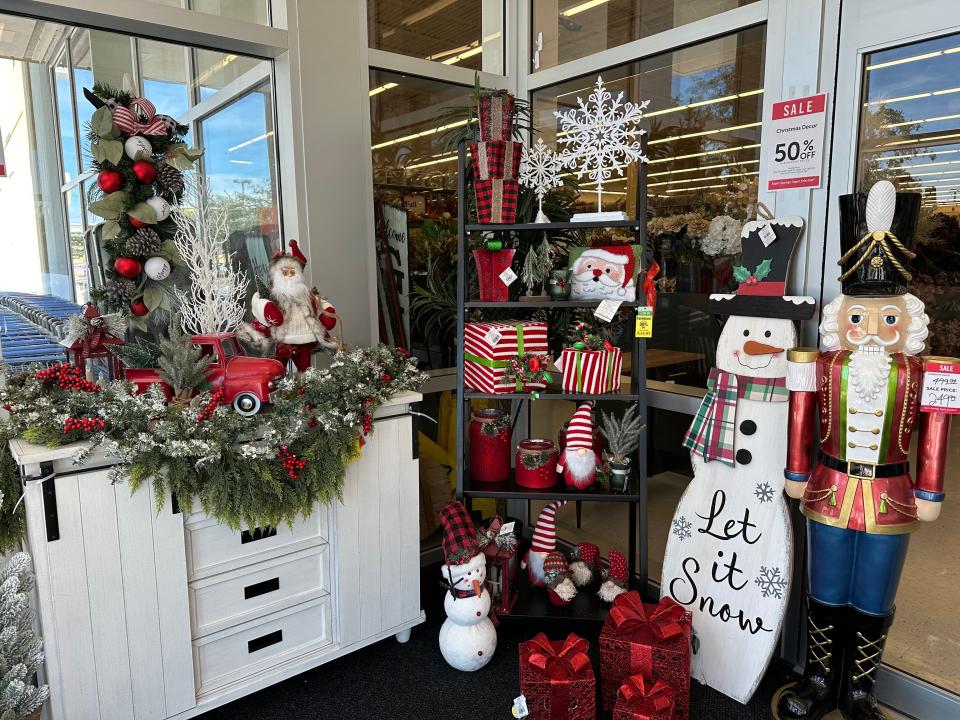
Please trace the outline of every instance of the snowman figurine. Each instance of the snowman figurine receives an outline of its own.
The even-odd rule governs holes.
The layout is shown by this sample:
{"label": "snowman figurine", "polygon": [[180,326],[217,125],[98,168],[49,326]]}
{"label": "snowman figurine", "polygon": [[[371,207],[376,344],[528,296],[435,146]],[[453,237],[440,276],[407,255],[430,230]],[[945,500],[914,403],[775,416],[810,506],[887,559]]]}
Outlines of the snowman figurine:
{"label": "snowman figurine", "polygon": [[[800,216],[747,222],[742,229],[742,265],[734,269],[734,277],[740,283],[736,293],[711,295],[708,304],[715,313],[728,316],[717,344],[716,365],[709,374],[708,390],[683,443],[690,450],[694,474],[674,514],[664,560],[661,589],[692,613],[697,638],[691,676],[744,703],[750,699],[776,647],[787,601],[792,570],[792,535],[783,490],[788,416],[787,351],[797,344],[795,321],[812,318],[816,302],[810,297],[784,296],[790,261],[804,228]],[[738,666],[732,673],[729,661],[731,648],[737,648]]]}
{"label": "snowman figurine", "polygon": [[490,618],[491,596],[485,587],[486,573],[486,557],[479,548],[476,530],[464,506],[458,501],[453,501],[443,508],[439,516],[443,531],[442,546],[445,562],[441,569],[447,593],[444,599],[444,608],[447,618],[440,629],[439,646],[444,659],[453,667],[461,671],[472,672],[484,667],[491,659],[497,646],[497,633]]}

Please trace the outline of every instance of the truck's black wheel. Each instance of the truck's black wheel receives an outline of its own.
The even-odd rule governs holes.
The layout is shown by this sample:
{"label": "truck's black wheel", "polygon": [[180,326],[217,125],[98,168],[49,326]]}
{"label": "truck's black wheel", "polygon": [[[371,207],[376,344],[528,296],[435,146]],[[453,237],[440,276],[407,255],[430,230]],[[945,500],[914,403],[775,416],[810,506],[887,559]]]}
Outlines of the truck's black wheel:
{"label": "truck's black wheel", "polygon": [[237,414],[244,416],[252,416],[258,413],[261,408],[261,402],[258,396],[248,392],[244,392],[237,395],[232,402],[232,407]]}

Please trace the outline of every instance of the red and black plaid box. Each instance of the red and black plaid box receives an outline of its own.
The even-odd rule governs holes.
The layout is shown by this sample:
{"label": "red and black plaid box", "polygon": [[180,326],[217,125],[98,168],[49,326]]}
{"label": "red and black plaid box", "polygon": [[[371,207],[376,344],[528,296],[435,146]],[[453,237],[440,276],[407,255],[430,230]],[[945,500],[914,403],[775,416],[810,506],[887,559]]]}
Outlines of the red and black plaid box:
{"label": "red and black plaid box", "polygon": [[471,160],[473,169],[478,221],[480,223],[495,223],[508,224],[515,222],[519,193],[519,184],[517,180],[522,151],[521,143],[509,141],[481,141],[470,146]]}
{"label": "red and black plaid box", "polygon": [[480,98],[478,102],[478,108],[480,139],[485,140],[501,140],[510,139],[514,115],[514,96],[501,91],[501,93]]}
{"label": "red and black plaid box", "polygon": [[619,690],[612,720],[672,720],[675,706],[673,689],[661,681],[650,682],[641,673],[628,677]]}
{"label": "red and black plaid box", "polygon": [[520,644],[520,691],[525,698],[529,713],[528,720],[596,720],[596,682],[594,672],[588,655],[589,643],[572,632],[564,641],[550,641],[542,632],[530,640]]}
{"label": "red and black plaid box", "polygon": [[471,160],[475,178],[479,180],[502,179],[517,179],[522,155],[522,143],[510,141],[482,141],[470,145]]}
{"label": "red and black plaid box", "polygon": [[689,720],[689,704],[692,614],[667,596],[657,604],[644,604],[636,590],[617,596],[605,622],[600,637],[601,697],[603,709],[613,709],[620,688],[631,675],[642,674],[652,682],[661,681],[673,689],[675,707],[672,720]]}

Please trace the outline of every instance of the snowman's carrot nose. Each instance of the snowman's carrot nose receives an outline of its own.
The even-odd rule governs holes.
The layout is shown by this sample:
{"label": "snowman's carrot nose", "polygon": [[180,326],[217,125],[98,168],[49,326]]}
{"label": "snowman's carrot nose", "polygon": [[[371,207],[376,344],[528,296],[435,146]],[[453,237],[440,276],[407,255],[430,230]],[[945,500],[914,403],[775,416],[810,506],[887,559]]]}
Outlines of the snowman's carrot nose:
{"label": "snowman's carrot nose", "polygon": [[783,348],[750,340],[750,341],[745,342],[743,348],[744,352],[750,355],[761,355],[778,353],[783,351]]}
{"label": "snowman's carrot nose", "polygon": [[480,597],[482,593],[482,586],[479,580],[473,580],[472,582],[475,594],[478,597]]}

